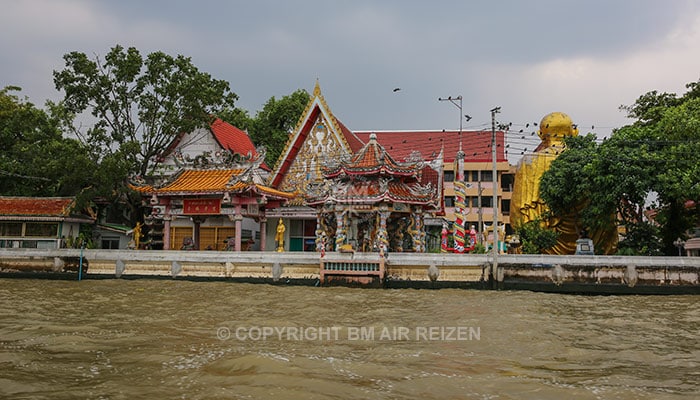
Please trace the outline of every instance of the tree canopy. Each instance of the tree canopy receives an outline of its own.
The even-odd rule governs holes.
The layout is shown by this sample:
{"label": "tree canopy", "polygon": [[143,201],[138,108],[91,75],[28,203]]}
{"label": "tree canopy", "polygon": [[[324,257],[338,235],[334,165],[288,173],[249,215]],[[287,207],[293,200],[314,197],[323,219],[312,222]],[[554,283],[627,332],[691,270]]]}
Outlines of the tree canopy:
{"label": "tree canopy", "polygon": [[[233,108],[238,96],[230,90],[228,82],[214,79],[194,66],[190,58],[179,55],[174,57],[161,52],[154,52],[144,58],[136,48],[117,45],[108,52],[103,60],[96,56],[94,60],[80,52],[71,52],[64,56],[66,67],[61,71],[54,71],[54,82],[57,89],[65,92],[63,107],[82,124],[87,124],[87,129],[73,125],[72,130],[100,161],[110,163],[119,170],[117,174],[136,174],[147,176],[157,167],[161,151],[181,132],[188,132],[208,125],[213,115],[226,108]],[[91,118],[79,118],[80,114],[87,111],[91,114]],[[128,160],[126,165],[117,166],[121,160]]]}
{"label": "tree canopy", "polygon": [[21,88],[9,86],[0,90],[0,154],[0,194],[14,196],[72,196],[80,192],[91,180],[90,174],[97,169],[89,158],[83,145],[76,140],[62,137],[60,117],[61,108],[49,103],[47,110],[41,110],[25,99],[22,99],[12,92],[19,92]]}
{"label": "tree canopy", "polygon": [[[592,134],[566,139],[567,150],[555,160],[540,182],[540,193],[554,214],[572,210],[580,199],[587,199],[586,206],[578,211],[583,223],[590,228],[606,222],[613,216],[617,217],[617,223],[624,227],[625,237],[619,246],[623,253],[654,255],[663,254],[672,255],[678,253],[673,243],[677,238],[685,238],[687,230],[698,223],[700,192],[700,163],[696,160],[700,150],[700,83],[691,83],[685,86],[690,90],[682,96],[654,91],[641,95],[633,105],[620,107],[636,122],[615,130],[609,138],[598,144]],[[650,208],[655,215],[654,222],[648,219]]]}
{"label": "tree canopy", "polygon": [[254,143],[265,146],[267,152],[265,161],[268,165],[273,166],[281,154],[288,139],[290,133],[296,125],[301,115],[305,109],[310,99],[310,94],[305,90],[299,89],[289,95],[284,96],[279,100],[272,96],[251,122],[250,129],[250,136]]}

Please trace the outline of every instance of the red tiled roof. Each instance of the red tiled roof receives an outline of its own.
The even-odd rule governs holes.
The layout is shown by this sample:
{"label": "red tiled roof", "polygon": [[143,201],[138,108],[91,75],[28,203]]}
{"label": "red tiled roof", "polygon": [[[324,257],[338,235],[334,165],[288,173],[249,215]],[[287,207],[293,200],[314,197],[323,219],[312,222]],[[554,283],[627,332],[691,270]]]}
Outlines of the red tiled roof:
{"label": "red tiled roof", "polygon": [[183,170],[174,176],[170,182],[159,188],[155,188],[151,186],[133,187],[137,191],[148,194],[168,195],[182,195],[207,193],[240,192],[252,190],[268,195],[275,196],[281,198],[291,198],[295,194],[280,191],[262,185],[237,182],[232,184],[230,183],[245,170],[241,169],[209,169],[207,170]]}
{"label": "red tiled roof", "polygon": [[348,143],[352,152],[355,153],[361,149],[364,145],[366,141],[364,142],[361,140],[349,129],[336,117],[334,117],[336,122],[340,128],[343,135]]}
{"label": "red tiled roof", "polygon": [[[451,130],[449,131],[355,131],[354,135],[365,143],[369,141],[370,133],[376,133],[377,139],[392,156],[396,160],[403,161],[415,150],[419,151],[422,157],[427,161],[433,160],[438,156],[444,144],[444,163],[453,162],[459,147],[459,131]],[[462,130],[462,148],[465,154],[465,162],[491,162],[491,131],[466,131]],[[506,161],[504,150],[504,135],[503,131],[496,131],[497,143],[497,162]]]}
{"label": "red tiled roof", "polygon": [[[249,154],[255,156],[257,153],[254,145],[247,133],[232,125],[218,118],[211,124],[211,130],[215,138],[222,148],[241,155],[248,156]],[[261,167],[269,171],[269,167],[263,163]]]}
{"label": "red tiled roof", "polygon": [[62,217],[70,215],[69,209],[74,200],[73,198],[56,197],[46,198],[18,197],[0,197],[0,215],[9,216],[41,216]]}

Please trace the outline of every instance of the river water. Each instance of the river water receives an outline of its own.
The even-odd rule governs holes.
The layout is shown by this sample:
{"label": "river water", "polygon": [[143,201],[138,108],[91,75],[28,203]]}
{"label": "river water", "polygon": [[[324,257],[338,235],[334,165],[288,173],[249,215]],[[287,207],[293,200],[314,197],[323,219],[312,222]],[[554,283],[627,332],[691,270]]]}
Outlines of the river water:
{"label": "river water", "polygon": [[569,399],[659,399],[698,398],[700,394],[700,298],[696,296],[582,296],[507,291],[320,288],[220,282],[194,282],[171,280],[97,280],[71,281],[0,279],[0,398],[35,399],[185,399]]}

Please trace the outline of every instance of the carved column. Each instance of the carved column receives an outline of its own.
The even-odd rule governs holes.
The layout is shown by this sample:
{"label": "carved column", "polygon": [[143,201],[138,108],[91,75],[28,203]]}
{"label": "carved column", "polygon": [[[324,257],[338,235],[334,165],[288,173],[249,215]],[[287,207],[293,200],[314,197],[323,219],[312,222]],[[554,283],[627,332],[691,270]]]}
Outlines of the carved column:
{"label": "carved column", "polygon": [[345,234],[345,230],[344,221],[345,211],[335,211],[337,225],[336,232],[336,236],[335,243],[336,241],[335,251],[339,251],[341,245],[344,244],[346,235]]}
{"label": "carved column", "polygon": [[206,216],[193,216],[192,219],[194,226],[193,241],[194,249],[196,250],[200,250],[200,227],[202,223],[206,220]]}
{"label": "carved column", "polygon": [[234,250],[238,252],[242,251],[241,250],[242,232],[242,218],[243,220],[242,212],[242,208],[240,204],[236,204],[235,209],[235,214],[234,218],[235,224],[235,245]]}
{"label": "carved column", "polygon": [[415,225],[413,232],[414,252],[421,253],[425,251],[425,235],[424,218],[423,211],[421,207],[417,207],[413,212],[414,215]]}
{"label": "carved column", "polygon": [[266,237],[267,227],[266,229],[267,223],[266,225],[267,220],[266,217],[262,216],[264,217],[260,217],[260,223],[259,221],[260,231],[260,251],[265,251],[266,249]]}
{"label": "carved column", "polygon": [[168,211],[166,213],[163,218],[164,223],[163,242],[163,250],[169,250],[170,248],[170,231],[171,219],[172,219]]}
{"label": "carved column", "polygon": [[323,218],[322,209],[319,209],[316,216],[316,230],[315,232],[316,236],[315,240],[316,250],[321,253],[325,243],[324,237],[325,239],[325,233],[322,229],[321,219]]}
{"label": "carved column", "polygon": [[379,226],[377,232],[377,241],[376,243],[380,253],[381,254],[387,253],[388,247],[387,220],[390,214],[387,205],[384,204],[379,207],[379,219],[380,217]]}

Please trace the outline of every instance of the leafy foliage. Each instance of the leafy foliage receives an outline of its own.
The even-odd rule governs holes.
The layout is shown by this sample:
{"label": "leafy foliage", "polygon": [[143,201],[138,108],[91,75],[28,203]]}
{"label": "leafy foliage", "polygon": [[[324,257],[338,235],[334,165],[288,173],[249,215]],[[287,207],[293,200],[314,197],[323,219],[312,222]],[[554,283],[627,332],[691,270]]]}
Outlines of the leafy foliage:
{"label": "leafy foliage", "polygon": [[515,232],[519,235],[521,243],[521,251],[525,254],[540,254],[555,245],[558,237],[558,233],[552,230],[545,228],[541,220],[538,219],[524,224]]}
{"label": "leafy foliage", "polygon": [[64,55],[65,69],[53,73],[56,88],[66,93],[61,104],[63,128],[75,135],[87,150],[91,161],[100,165],[93,171],[92,186],[83,191],[81,199],[101,198],[136,211],[140,203],[140,196],[127,187],[128,178],[133,175],[148,176],[155,171],[161,161],[161,153],[179,133],[192,131],[198,128],[208,126],[217,112],[226,109],[233,109],[237,96],[230,90],[228,82],[214,79],[209,74],[199,71],[188,58],[181,55],[174,57],[161,52],[154,52],[144,58],[136,48],[117,45],[110,50],[103,60],[97,57],[93,60],[82,52],[72,52]]}
{"label": "leafy foliage", "polygon": [[[700,150],[700,82],[686,85],[690,90],[683,96],[653,91],[639,97],[634,105],[621,107],[638,121],[614,131],[610,138],[597,145],[591,136],[567,139],[567,149],[543,176],[540,187],[542,196],[552,211],[559,213],[565,210],[575,210],[587,226],[593,228],[598,224],[608,223],[611,215],[617,215],[617,223],[623,226],[626,236],[619,246],[622,253],[652,255],[660,254],[673,255],[678,251],[672,242],[679,237],[685,239],[686,231],[698,223],[698,205],[700,198],[700,163],[696,162]],[[646,218],[650,207],[656,210],[655,226]],[[576,209],[576,199],[588,199],[583,208]],[[649,199],[656,200],[650,206]]]}
{"label": "leafy foliage", "polygon": [[124,172],[147,176],[158,164],[158,156],[177,134],[207,126],[211,121],[212,115],[227,107],[232,108],[237,96],[231,92],[228,82],[214,79],[209,74],[201,72],[192,64],[191,59],[180,55],[173,57],[162,52],[154,52],[144,58],[136,48],[131,47],[126,49],[118,45],[111,49],[104,59],[91,60],[84,53],[72,52],[63,56],[67,67],[61,71],[54,71],[54,82],[57,89],[66,92],[63,104],[68,112],[75,116],[89,110],[94,122],[84,131],[77,126],[72,130],[84,144],[88,145],[100,162],[111,157],[119,156],[129,161],[127,171],[120,171],[119,181],[125,180]]}
{"label": "leafy foliage", "polygon": [[60,120],[61,108],[49,103],[49,108],[45,111],[11,93],[22,89],[15,87],[6,87],[0,91],[0,157],[0,194],[16,196],[73,196],[80,192],[91,180],[91,173],[96,170],[96,165],[88,158],[86,148],[77,140],[62,137]]}
{"label": "leafy foliage", "polygon": [[291,131],[293,130],[310,99],[309,93],[301,88],[291,94],[283,97],[278,100],[273,96],[267,102],[251,122],[250,133],[251,138],[256,145],[264,145],[267,151],[265,160],[268,165],[273,166],[283,150]]}

